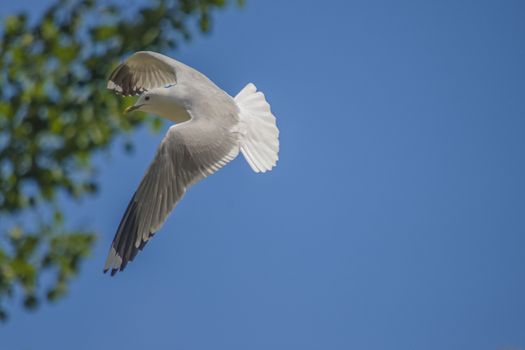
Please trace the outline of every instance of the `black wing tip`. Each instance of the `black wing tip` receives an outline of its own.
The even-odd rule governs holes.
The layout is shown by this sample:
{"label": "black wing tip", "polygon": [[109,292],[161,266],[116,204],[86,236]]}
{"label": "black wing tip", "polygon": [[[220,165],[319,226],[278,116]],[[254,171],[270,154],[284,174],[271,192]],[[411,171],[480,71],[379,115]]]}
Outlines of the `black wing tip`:
{"label": "black wing tip", "polygon": [[110,275],[111,277],[115,276],[117,272],[123,271],[125,268],[125,266],[120,266],[122,267],[114,268],[105,268],[103,271],[104,274],[111,270]]}
{"label": "black wing tip", "polygon": [[[117,272],[122,271],[123,271],[123,269],[117,268],[112,268],[110,274],[111,277],[115,276]],[[103,272],[105,274],[110,270],[109,267],[108,269],[104,269]]]}
{"label": "black wing tip", "polygon": [[[115,275],[118,271],[122,271],[124,269],[122,268],[111,268],[110,277],[111,275],[111,277],[115,276]],[[105,268],[103,271],[104,275],[105,274],[110,270],[110,268]]]}
{"label": "black wing tip", "polygon": [[136,87],[136,78],[133,74],[129,66],[124,62],[120,64],[113,70],[108,79],[107,89],[111,90],[122,96],[137,96],[148,90],[143,87]]}
{"label": "black wing tip", "polygon": [[[146,245],[149,239],[155,235],[155,232],[150,232],[149,235],[148,240],[142,240],[138,248],[134,247],[131,255],[128,260],[126,260],[122,259],[122,261],[119,267],[107,267],[103,269],[103,273],[105,274],[109,271],[111,270],[110,275],[111,277],[115,276],[117,272],[121,272],[126,268],[128,263],[132,262],[136,256],[138,252],[143,250],[143,249]],[[116,254],[116,256],[120,256],[121,255]]]}
{"label": "black wing tip", "polygon": [[143,88],[134,89],[125,91],[124,90],[118,83],[112,80],[108,80],[113,84],[111,85],[108,84],[106,87],[108,90],[112,91],[119,96],[126,97],[134,97],[142,95],[143,93],[148,91],[147,89]]}
{"label": "black wing tip", "polygon": [[111,268],[111,276],[114,276],[118,272],[124,270],[128,263],[132,262],[140,250],[141,252],[149,240],[156,232],[149,232],[147,238],[145,239],[141,237],[139,246],[135,246],[137,236],[141,236],[138,232],[137,213],[137,202],[132,198],[120,223],[116,234],[111,246],[104,271],[106,274]]}

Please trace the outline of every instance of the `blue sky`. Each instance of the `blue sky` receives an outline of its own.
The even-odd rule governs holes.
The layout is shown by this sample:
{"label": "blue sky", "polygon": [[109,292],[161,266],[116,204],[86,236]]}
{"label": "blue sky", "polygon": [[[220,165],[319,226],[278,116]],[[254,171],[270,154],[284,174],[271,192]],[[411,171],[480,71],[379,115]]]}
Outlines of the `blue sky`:
{"label": "blue sky", "polygon": [[[244,10],[232,9],[216,14],[213,35],[198,38],[170,55],[200,70],[233,96],[251,80],[267,95],[281,132],[280,162],[274,172],[254,175],[242,157],[191,189],[149,246],[123,273],[112,279],[101,273],[108,247],[123,212],[162,136],[143,129],[133,136],[138,151],[128,157],[116,146],[110,156],[99,156],[101,191],[99,197],[69,206],[69,223],[99,230],[101,237],[66,299],[29,314],[15,307],[10,322],[0,328],[1,349],[231,349],[525,349],[525,26],[523,1],[276,1],[248,0]],[[2,15],[18,4],[0,7]]]}

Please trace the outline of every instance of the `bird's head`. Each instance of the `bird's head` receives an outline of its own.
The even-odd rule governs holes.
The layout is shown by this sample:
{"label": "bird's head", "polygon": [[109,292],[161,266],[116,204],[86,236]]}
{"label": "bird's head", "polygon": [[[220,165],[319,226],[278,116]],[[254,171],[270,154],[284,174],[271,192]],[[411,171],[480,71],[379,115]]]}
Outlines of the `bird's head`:
{"label": "bird's head", "polygon": [[188,120],[189,116],[186,110],[187,106],[186,99],[181,97],[185,95],[182,86],[168,85],[160,88],[156,88],[143,92],[132,106],[128,107],[124,110],[124,113],[129,113],[135,111],[140,111],[157,115],[164,118],[177,122]]}
{"label": "bird's head", "polygon": [[145,93],[141,94],[137,100],[134,105],[127,107],[124,111],[125,114],[135,111],[143,111],[147,112],[149,108],[148,109],[148,105],[150,105],[153,103],[152,94],[148,92],[143,92]]}

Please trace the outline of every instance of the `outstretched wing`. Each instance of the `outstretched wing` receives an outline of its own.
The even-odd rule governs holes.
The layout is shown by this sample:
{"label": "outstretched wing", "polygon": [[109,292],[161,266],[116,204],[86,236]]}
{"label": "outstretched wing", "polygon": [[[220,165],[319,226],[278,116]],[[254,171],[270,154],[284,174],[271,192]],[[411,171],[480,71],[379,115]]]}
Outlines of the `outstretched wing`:
{"label": "outstretched wing", "polygon": [[213,173],[237,156],[239,147],[236,133],[231,131],[229,126],[211,122],[207,119],[194,119],[171,127],[160,145],[153,161],[132,198],[121,221],[111,246],[104,270],[106,273],[110,268],[112,276],[119,270],[123,270],[162,225],[171,211],[184,194],[187,188],[201,179]]}
{"label": "outstretched wing", "polygon": [[158,53],[147,51],[140,51],[132,55],[125,61],[115,68],[111,74],[108,80],[107,88],[125,96],[140,94],[145,91],[154,88],[177,83],[177,77],[175,65],[175,61],[168,57]]}

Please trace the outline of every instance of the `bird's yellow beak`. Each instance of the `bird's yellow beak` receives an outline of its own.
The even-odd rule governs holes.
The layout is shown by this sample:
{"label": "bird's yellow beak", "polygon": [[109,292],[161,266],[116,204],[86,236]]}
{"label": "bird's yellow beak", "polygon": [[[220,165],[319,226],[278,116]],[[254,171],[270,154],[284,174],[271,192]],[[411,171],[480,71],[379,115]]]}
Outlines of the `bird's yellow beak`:
{"label": "bird's yellow beak", "polygon": [[128,107],[124,110],[125,115],[126,114],[129,113],[141,107],[143,105],[133,105]]}

